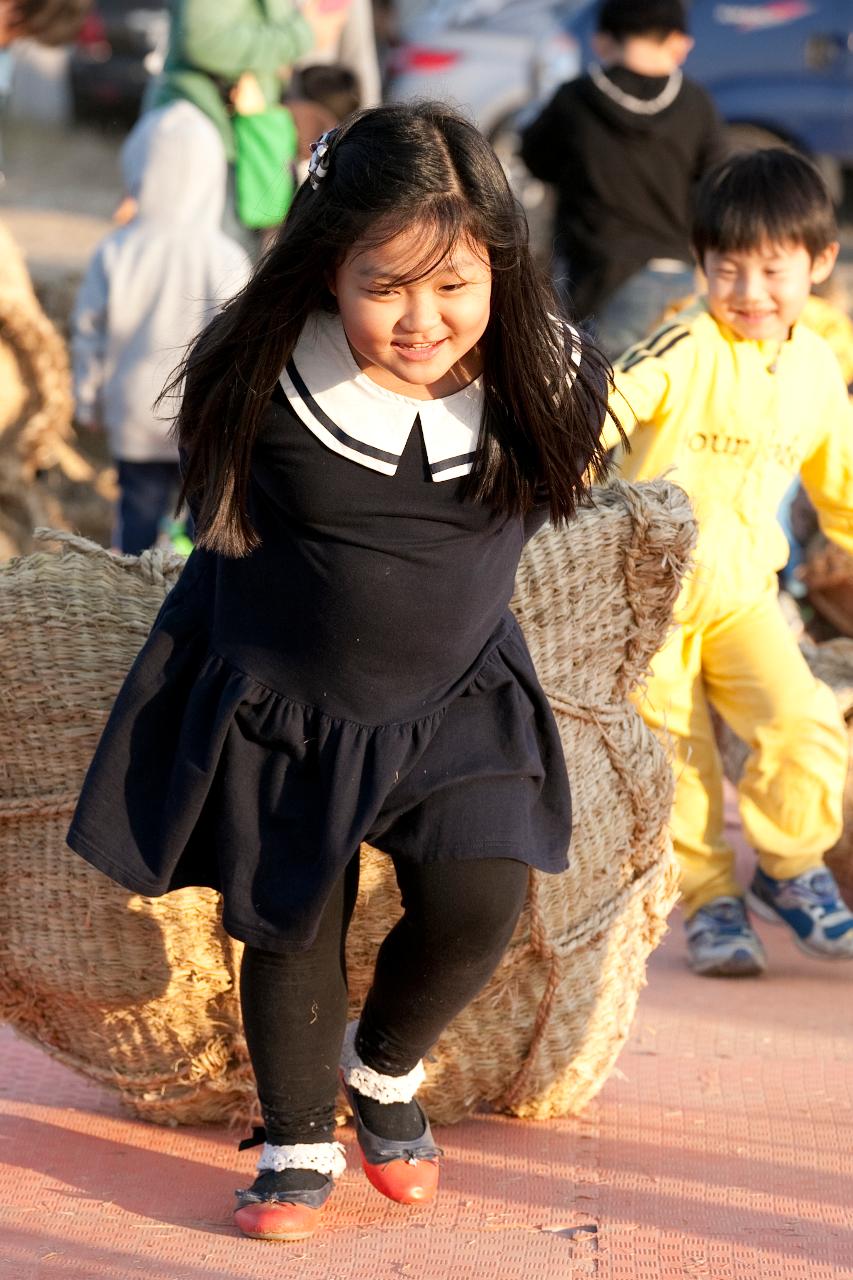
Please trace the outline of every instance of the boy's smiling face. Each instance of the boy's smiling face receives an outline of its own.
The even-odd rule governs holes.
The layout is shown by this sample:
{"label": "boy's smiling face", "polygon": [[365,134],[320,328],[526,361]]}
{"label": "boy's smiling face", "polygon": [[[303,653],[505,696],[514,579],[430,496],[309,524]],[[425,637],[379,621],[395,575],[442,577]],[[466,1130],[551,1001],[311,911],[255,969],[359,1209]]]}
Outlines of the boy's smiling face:
{"label": "boy's smiling face", "polygon": [[827,280],[838,253],[838,244],[834,242],[813,259],[803,244],[767,244],[755,249],[725,251],[706,249],[702,266],[707,279],[709,311],[717,321],[727,326],[743,339],[761,341],[784,341],[801,313],[813,285]]}

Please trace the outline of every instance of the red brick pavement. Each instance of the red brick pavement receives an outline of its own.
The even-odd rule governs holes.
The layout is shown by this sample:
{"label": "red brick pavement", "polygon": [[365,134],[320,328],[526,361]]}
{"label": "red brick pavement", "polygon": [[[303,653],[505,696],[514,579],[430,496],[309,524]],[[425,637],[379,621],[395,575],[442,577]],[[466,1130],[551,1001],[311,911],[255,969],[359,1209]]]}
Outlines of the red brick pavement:
{"label": "red brick pavement", "polygon": [[438,1134],[447,1152],[442,1191],[433,1207],[406,1209],[380,1199],[358,1169],[349,1132],[350,1166],[327,1209],[325,1227],[312,1241],[297,1245],[264,1244],[239,1237],[230,1224],[231,1193],[251,1179],[252,1153],[237,1154],[233,1136],[221,1130],[159,1128],[126,1118],[113,1095],[51,1061],[42,1051],[0,1030],[0,1277],[4,1280],[251,1280],[275,1276],[285,1280],[565,1280],[853,1280],[853,967],[822,964],[800,954],[782,931],[762,928],[772,967],[763,979],[737,982],[694,978],[685,968],[678,917],[653,961],[630,1040],[602,1093],[579,1119],[532,1123],[486,1114]]}

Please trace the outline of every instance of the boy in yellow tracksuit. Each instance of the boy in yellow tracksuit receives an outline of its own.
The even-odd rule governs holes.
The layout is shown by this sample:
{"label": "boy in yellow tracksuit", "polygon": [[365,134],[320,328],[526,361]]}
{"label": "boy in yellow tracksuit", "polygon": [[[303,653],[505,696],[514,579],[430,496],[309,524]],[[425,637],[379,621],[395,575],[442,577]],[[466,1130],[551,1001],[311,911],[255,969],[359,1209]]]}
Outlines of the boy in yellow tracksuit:
{"label": "boy in yellow tracksuit", "polygon": [[813,285],[830,275],[838,250],[833,209],[818,173],[802,158],[780,149],[736,155],[708,175],[699,192],[693,246],[707,279],[707,295],[617,361],[613,407],[631,437],[629,453],[618,449],[618,463],[627,479],[643,480],[666,472],[688,492],[696,510],[700,532],[695,565],[676,608],[677,629],[656,658],[640,708],[648,721],[674,736],[677,786],[671,830],[681,866],[689,963],[698,974],[759,974],[766,963],[761,943],[749,923],[724,830],[722,771],[709,711],[712,704],[751,749],[738,791],[743,828],[759,857],[747,901],[760,915],[788,924],[801,948],[819,957],[853,958],[853,921],[821,856],[840,836],[842,796],[847,766],[847,734],[831,691],[813,678],[780,611],[776,576],[789,551],[775,513],[793,478],[799,474],[829,538],[853,553],[853,416],[837,362],[825,341],[797,323]]}

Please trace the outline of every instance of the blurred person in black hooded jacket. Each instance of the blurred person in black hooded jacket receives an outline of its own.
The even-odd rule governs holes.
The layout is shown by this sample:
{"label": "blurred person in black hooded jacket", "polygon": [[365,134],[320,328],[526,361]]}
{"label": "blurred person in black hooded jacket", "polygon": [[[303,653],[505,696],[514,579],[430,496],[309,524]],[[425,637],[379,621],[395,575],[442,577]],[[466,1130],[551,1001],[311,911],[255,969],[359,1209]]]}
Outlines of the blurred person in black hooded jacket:
{"label": "blurred person in black hooded jacket", "polygon": [[533,175],[556,186],[555,274],[570,298],[575,315],[590,316],[601,347],[612,360],[652,328],[670,301],[692,291],[693,271],[689,238],[693,188],[703,173],[725,154],[722,127],[712,100],[702,88],[683,76],[680,68],[692,48],[683,0],[603,0],[598,9],[595,49],[600,61],[581,77],[563,84],[522,135],[521,155]]}

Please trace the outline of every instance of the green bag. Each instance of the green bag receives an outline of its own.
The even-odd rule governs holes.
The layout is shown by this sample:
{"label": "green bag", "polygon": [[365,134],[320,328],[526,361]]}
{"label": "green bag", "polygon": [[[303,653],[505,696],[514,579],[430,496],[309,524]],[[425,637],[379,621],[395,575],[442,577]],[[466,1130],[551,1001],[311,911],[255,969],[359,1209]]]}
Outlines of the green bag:
{"label": "green bag", "polygon": [[295,189],[294,164],[297,156],[298,140],[296,126],[291,112],[283,106],[274,106],[262,112],[243,115],[235,113],[232,117],[236,147],[235,175],[237,213],[242,223],[253,230],[280,225],[292,201]]}

